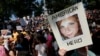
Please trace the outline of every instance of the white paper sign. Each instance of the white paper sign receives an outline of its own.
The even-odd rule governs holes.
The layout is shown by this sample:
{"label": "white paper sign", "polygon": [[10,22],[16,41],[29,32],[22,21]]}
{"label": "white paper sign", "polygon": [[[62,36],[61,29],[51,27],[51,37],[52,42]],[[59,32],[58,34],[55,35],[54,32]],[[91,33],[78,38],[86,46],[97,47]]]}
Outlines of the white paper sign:
{"label": "white paper sign", "polygon": [[19,30],[23,30],[22,26],[16,26],[16,29]]}
{"label": "white paper sign", "polygon": [[68,51],[82,47],[89,45],[93,44],[92,43],[91,37],[89,29],[87,22],[87,21],[84,8],[82,2],[81,2],[79,3],[78,3],[70,7],[60,11],[56,13],[49,16],[48,15],[48,20],[50,24],[53,31],[55,37],[60,48],[63,48],[67,50]]}

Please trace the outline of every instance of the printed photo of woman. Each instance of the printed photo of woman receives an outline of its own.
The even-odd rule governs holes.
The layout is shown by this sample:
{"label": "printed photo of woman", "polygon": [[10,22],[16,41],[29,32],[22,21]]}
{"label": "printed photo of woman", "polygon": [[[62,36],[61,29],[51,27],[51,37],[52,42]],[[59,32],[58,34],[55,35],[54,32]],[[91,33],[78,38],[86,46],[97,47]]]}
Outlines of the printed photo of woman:
{"label": "printed photo of woman", "polygon": [[63,38],[64,39],[68,39],[78,36],[82,34],[82,30],[81,27],[78,16],[76,13],[75,15],[72,15],[72,16],[65,18],[67,17],[63,17],[63,19],[59,21],[56,22],[60,33]]}

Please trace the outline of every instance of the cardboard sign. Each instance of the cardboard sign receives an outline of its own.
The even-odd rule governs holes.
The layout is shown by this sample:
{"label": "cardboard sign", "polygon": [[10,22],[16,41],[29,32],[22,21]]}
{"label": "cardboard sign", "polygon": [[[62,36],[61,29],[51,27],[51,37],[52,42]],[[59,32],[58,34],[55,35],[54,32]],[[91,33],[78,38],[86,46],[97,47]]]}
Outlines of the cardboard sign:
{"label": "cardboard sign", "polygon": [[23,30],[22,26],[16,26],[16,29],[19,30]]}
{"label": "cardboard sign", "polygon": [[11,35],[11,31],[8,29],[2,29],[1,32],[1,36],[4,38],[9,38],[13,35]]}
{"label": "cardboard sign", "polygon": [[8,29],[2,29],[1,31],[1,35],[7,35],[8,31]]}
{"label": "cardboard sign", "polygon": [[67,50],[68,51],[82,47],[89,45],[93,44],[92,43],[91,37],[89,29],[87,22],[87,21],[84,8],[82,2],[78,3],[68,8],[62,10],[56,13],[49,16],[48,15],[48,20],[50,24],[54,34],[56,40],[59,46],[59,48],[63,48]]}

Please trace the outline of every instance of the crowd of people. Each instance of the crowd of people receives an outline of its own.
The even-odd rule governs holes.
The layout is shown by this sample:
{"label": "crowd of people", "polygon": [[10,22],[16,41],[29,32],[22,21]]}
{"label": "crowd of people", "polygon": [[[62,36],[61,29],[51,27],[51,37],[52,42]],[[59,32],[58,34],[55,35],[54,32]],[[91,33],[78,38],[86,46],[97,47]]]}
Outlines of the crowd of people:
{"label": "crowd of people", "polygon": [[[24,25],[23,30],[12,29],[11,31],[11,35],[13,36],[9,37],[6,37],[5,39],[6,34],[7,35],[4,31],[3,35],[1,32],[1,35],[0,40],[3,42],[0,42],[1,43],[0,46],[3,46],[0,48],[0,52],[1,56],[54,56],[58,55],[54,52],[58,49],[57,43],[53,44],[54,40],[55,42],[54,36],[50,28],[50,25],[46,22],[44,21],[48,19],[43,19],[42,17],[42,20],[39,16],[35,18],[33,18],[35,19],[31,21],[33,22],[28,22],[30,23],[25,27]],[[32,24],[31,27],[31,28],[27,26],[31,25],[29,24]],[[55,44],[56,48],[53,47]],[[7,44],[4,44],[5,43]]]}
{"label": "crowd of people", "polygon": [[87,14],[87,18],[90,30],[92,38],[93,43],[94,44],[90,46],[90,50],[92,51],[99,56],[100,54],[100,50],[99,52],[100,48],[99,49],[100,45],[99,47],[100,43],[99,45],[100,39],[100,10],[96,9],[92,10],[88,10],[85,12],[87,12],[86,16]]}
{"label": "crowd of people", "polygon": [[[23,27],[23,30],[20,30],[12,29],[11,34],[12,36],[8,38],[3,37],[5,36],[5,34],[1,34],[0,39],[0,56],[57,56],[61,55],[64,56],[65,53],[68,53],[65,55],[69,56],[74,55],[74,56],[76,55],[77,56],[75,52],[75,50],[74,50],[67,52],[65,50],[59,49],[59,48],[56,41],[52,31],[48,22],[46,21],[48,20],[40,16],[36,17],[30,22],[32,23],[28,22],[30,23],[26,26],[28,27]],[[100,55],[100,50],[99,46],[100,48],[99,44],[100,40],[99,42],[100,36],[100,26],[99,28],[100,23],[97,21],[100,20],[100,10],[94,9],[96,10],[87,10],[86,12],[87,18],[89,25],[90,30],[93,42],[93,45],[88,46],[77,49],[78,50],[77,54],[78,52],[80,55],[78,56],[82,55],[79,52],[80,52],[85,55],[82,56],[87,56],[84,54],[87,54],[86,51],[87,53],[86,49],[90,50],[88,52],[89,53],[93,53],[89,55],[93,55],[92,56],[94,55],[95,56],[95,54],[98,55]],[[60,25],[64,25],[63,23]],[[61,30],[63,30],[62,28]],[[5,43],[7,44],[4,44]]]}

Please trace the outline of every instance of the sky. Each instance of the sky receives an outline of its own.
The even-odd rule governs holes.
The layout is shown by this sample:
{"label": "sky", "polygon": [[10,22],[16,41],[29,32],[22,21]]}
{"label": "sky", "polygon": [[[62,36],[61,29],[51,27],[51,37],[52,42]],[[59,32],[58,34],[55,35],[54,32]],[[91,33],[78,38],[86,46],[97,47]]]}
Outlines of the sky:
{"label": "sky", "polygon": [[13,13],[10,18],[12,21],[17,20],[17,18]]}
{"label": "sky", "polygon": [[41,0],[37,0],[35,1],[41,3]]}

